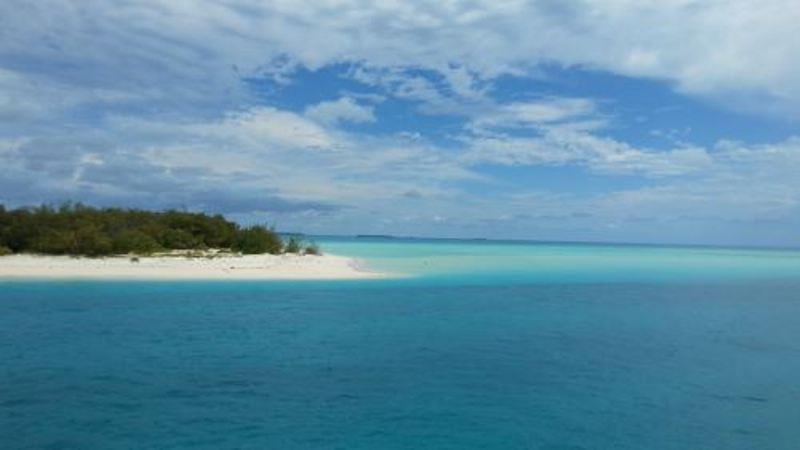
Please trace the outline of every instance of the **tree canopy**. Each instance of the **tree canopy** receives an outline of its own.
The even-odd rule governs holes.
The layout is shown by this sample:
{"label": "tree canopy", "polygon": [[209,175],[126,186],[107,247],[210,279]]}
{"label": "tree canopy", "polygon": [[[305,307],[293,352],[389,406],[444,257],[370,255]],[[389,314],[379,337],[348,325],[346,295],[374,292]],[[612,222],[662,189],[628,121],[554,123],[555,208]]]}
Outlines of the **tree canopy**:
{"label": "tree canopy", "polygon": [[0,253],[31,253],[96,256],[119,254],[150,254],[156,252],[183,249],[200,250],[212,248],[220,248],[247,254],[280,253],[284,251],[284,244],[280,236],[271,228],[261,225],[242,227],[218,215],[171,210],[165,211],[152,211],[117,208],[96,208],[80,204],[67,203],[57,207],[47,205],[13,209],[0,205]]}

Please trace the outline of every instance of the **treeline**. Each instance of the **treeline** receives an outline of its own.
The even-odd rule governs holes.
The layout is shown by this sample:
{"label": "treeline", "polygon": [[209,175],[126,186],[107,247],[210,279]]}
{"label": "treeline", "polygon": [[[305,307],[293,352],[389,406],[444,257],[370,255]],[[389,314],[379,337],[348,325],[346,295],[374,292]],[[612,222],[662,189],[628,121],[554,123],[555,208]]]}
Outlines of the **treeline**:
{"label": "treeline", "polygon": [[294,236],[285,242],[273,229],[260,225],[243,227],[220,216],[171,210],[161,212],[116,208],[96,208],[79,204],[66,203],[58,207],[46,206],[12,209],[0,205],[0,254],[19,253],[38,253],[45,254],[99,256],[131,253],[144,255],[173,250],[228,249],[233,252],[248,254],[278,254],[283,252],[317,254],[319,249],[313,244],[309,245]]}

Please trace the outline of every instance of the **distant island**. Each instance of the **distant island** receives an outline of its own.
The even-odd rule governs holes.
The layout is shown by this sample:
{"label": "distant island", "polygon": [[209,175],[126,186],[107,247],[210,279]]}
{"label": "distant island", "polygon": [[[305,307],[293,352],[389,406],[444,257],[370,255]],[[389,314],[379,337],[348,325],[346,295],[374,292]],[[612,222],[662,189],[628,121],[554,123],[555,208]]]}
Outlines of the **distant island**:
{"label": "distant island", "polygon": [[271,228],[261,225],[243,227],[218,215],[171,210],[165,211],[151,211],[136,209],[112,208],[97,208],[77,203],[68,203],[55,207],[46,205],[13,209],[8,209],[0,203],[0,255],[7,255],[24,253],[97,257],[119,255],[150,255],[168,252],[189,254],[193,251],[199,254],[210,250],[249,255],[287,253],[317,255],[320,251],[316,244],[306,242],[299,236],[291,236],[285,240]]}

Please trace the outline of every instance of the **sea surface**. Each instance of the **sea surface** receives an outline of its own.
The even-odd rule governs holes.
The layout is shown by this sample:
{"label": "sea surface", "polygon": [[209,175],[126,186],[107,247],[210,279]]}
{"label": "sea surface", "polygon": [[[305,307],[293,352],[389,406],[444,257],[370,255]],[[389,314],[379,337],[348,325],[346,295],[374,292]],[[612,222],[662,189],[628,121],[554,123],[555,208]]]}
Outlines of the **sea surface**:
{"label": "sea surface", "polygon": [[785,449],[800,449],[800,252],[784,250],[366,238],[320,238],[324,251],[358,257],[371,269],[403,275],[397,279],[327,282],[0,282],[0,449]]}

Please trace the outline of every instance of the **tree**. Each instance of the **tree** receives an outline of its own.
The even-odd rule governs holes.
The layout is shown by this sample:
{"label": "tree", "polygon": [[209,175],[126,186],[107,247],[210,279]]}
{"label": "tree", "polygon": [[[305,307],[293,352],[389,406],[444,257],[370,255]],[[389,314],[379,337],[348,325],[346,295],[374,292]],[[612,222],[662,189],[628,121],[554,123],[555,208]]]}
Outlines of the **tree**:
{"label": "tree", "polygon": [[[281,239],[272,229],[262,226],[243,228],[219,215],[210,216],[205,214],[176,211],[157,212],[117,208],[95,208],[78,203],[65,203],[57,207],[46,205],[36,207],[9,209],[0,204],[0,247],[14,253],[27,252],[96,256],[129,253],[146,254],[161,250],[184,249],[227,248],[249,254],[262,253],[280,253],[284,247]],[[291,251],[300,251],[300,243],[296,242],[289,245]]]}
{"label": "tree", "polygon": [[153,253],[162,249],[158,242],[151,236],[137,229],[130,229],[120,232],[113,240],[112,245],[114,252],[119,254],[132,253],[145,255]]}
{"label": "tree", "polygon": [[233,249],[245,254],[259,254],[263,253],[280,254],[283,245],[280,238],[275,232],[263,226],[254,226],[244,229],[239,232]]}
{"label": "tree", "polygon": [[104,233],[102,231],[98,225],[91,224],[80,227],[74,232],[75,242],[74,246],[69,253],[72,254],[92,256],[99,256],[112,254],[113,246],[111,238]]}
{"label": "tree", "polygon": [[200,238],[183,229],[178,229],[170,228],[165,231],[161,237],[160,242],[163,247],[170,249],[195,249],[205,247]]}

